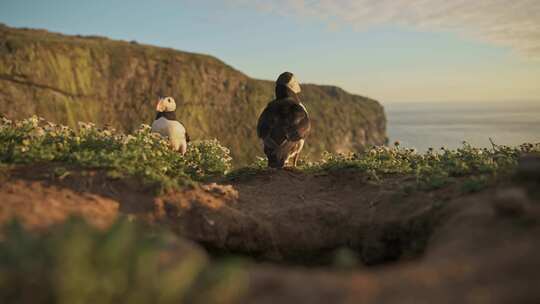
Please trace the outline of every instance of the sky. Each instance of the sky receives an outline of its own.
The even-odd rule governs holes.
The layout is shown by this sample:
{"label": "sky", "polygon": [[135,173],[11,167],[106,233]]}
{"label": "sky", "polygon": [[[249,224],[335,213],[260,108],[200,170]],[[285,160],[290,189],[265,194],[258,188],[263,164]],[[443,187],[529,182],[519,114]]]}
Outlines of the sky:
{"label": "sky", "polygon": [[0,0],[0,22],[15,27],[41,28],[68,34],[97,35],[213,55],[251,77],[263,79],[274,79],[285,70],[294,72],[302,82],[337,85],[351,92],[386,102],[445,102],[540,101],[540,0],[267,0],[145,0]]}

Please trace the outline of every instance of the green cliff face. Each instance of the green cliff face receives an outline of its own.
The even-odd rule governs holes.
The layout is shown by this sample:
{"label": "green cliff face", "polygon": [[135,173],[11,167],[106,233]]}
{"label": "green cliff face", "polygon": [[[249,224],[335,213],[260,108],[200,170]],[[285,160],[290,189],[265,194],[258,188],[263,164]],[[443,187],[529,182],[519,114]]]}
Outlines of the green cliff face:
{"label": "green cliff face", "polygon": [[[255,130],[257,118],[264,107],[273,97],[273,82],[252,79],[213,57],[97,37],[79,37],[62,35],[40,30],[15,29],[0,25],[0,113],[12,119],[20,119],[35,114],[42,116],[49,120],[76,126],[77,121],[90,121],[100,125],[108,124],[120,130],[131,131],[142,123],[151,123],[155,114],[154,109],[158,96],[174,96],[178,105],[177,116],[186,126],[193,139],[216,138],[230,148],[237,165],[249,163],[258,155],[263,155]],[[313,120],[312,133],[307,142],[303,156],[316,157],[324,150],[342,152],[360,149],[369,144],[384,144],[386,140],[386,120],[383,108],[377,101],[348,93],[337,87],[304,84],[302,96]]]}

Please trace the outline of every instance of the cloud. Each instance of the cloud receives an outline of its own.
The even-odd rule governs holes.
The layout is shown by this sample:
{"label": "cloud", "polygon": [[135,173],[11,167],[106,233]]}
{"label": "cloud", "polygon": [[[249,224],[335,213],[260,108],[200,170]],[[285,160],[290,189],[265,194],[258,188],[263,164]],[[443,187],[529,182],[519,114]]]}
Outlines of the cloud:
{"label": "cloud", "polygon": [[340,25],[351,26],[358,30],[368,29],[373,26],[391,24],[422,30],[442,30],[456,32],[480,40],[502,46],[509,47],[526,56],[540,59],[540,0],[516,0],[512,1],[504,0],[265,0],[228,0],[233,3],[254,6],[261,10],[290,16],[319,19],[333,26]]}

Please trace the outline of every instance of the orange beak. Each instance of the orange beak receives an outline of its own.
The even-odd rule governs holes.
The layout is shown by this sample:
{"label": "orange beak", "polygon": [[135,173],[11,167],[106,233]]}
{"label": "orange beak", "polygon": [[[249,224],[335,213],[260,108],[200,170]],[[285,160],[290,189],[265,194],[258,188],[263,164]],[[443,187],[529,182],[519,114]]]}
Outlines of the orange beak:
{"label": "orange beak", "polygon": [[159,112],[164,112],[165,110],[165,106],[163,102],[163,99],[160,98],[158,102],[157,101],[156,110]]}

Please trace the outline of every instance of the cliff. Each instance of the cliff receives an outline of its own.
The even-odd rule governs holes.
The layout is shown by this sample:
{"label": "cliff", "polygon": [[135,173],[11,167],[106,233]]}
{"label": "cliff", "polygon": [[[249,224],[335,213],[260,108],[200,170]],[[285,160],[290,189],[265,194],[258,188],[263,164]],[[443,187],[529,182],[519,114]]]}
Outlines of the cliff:
{"label": "cliff", "polygon": [[[178,105],[178,118],[185,124],[193,138],[217,138],[230,149],[237,164],[251,163],[255,156],[264,154],[256,137],[255,126],[258,115],[273,96],[273,82],[253,79],[213,57],[100,37],[67,36],[41,30],[15,29],[0,24],[0,113],[16,120],[37,114],[49,120],[75,126],[78,121],[90,121],[100,125],[108,124],[120,130],[131,131],[142,123],[152,123],[156,98],[161,95],[174,96]],[[313,120],[313,130],[306,146],[304,156],[316,157],[324,150],[341,152],[360,150],[368,144],[380,145],[386,142],[386,120],[383,108],[377,101],[364,97],[350,94],[337,87],[304,84],[302,96]]]}

